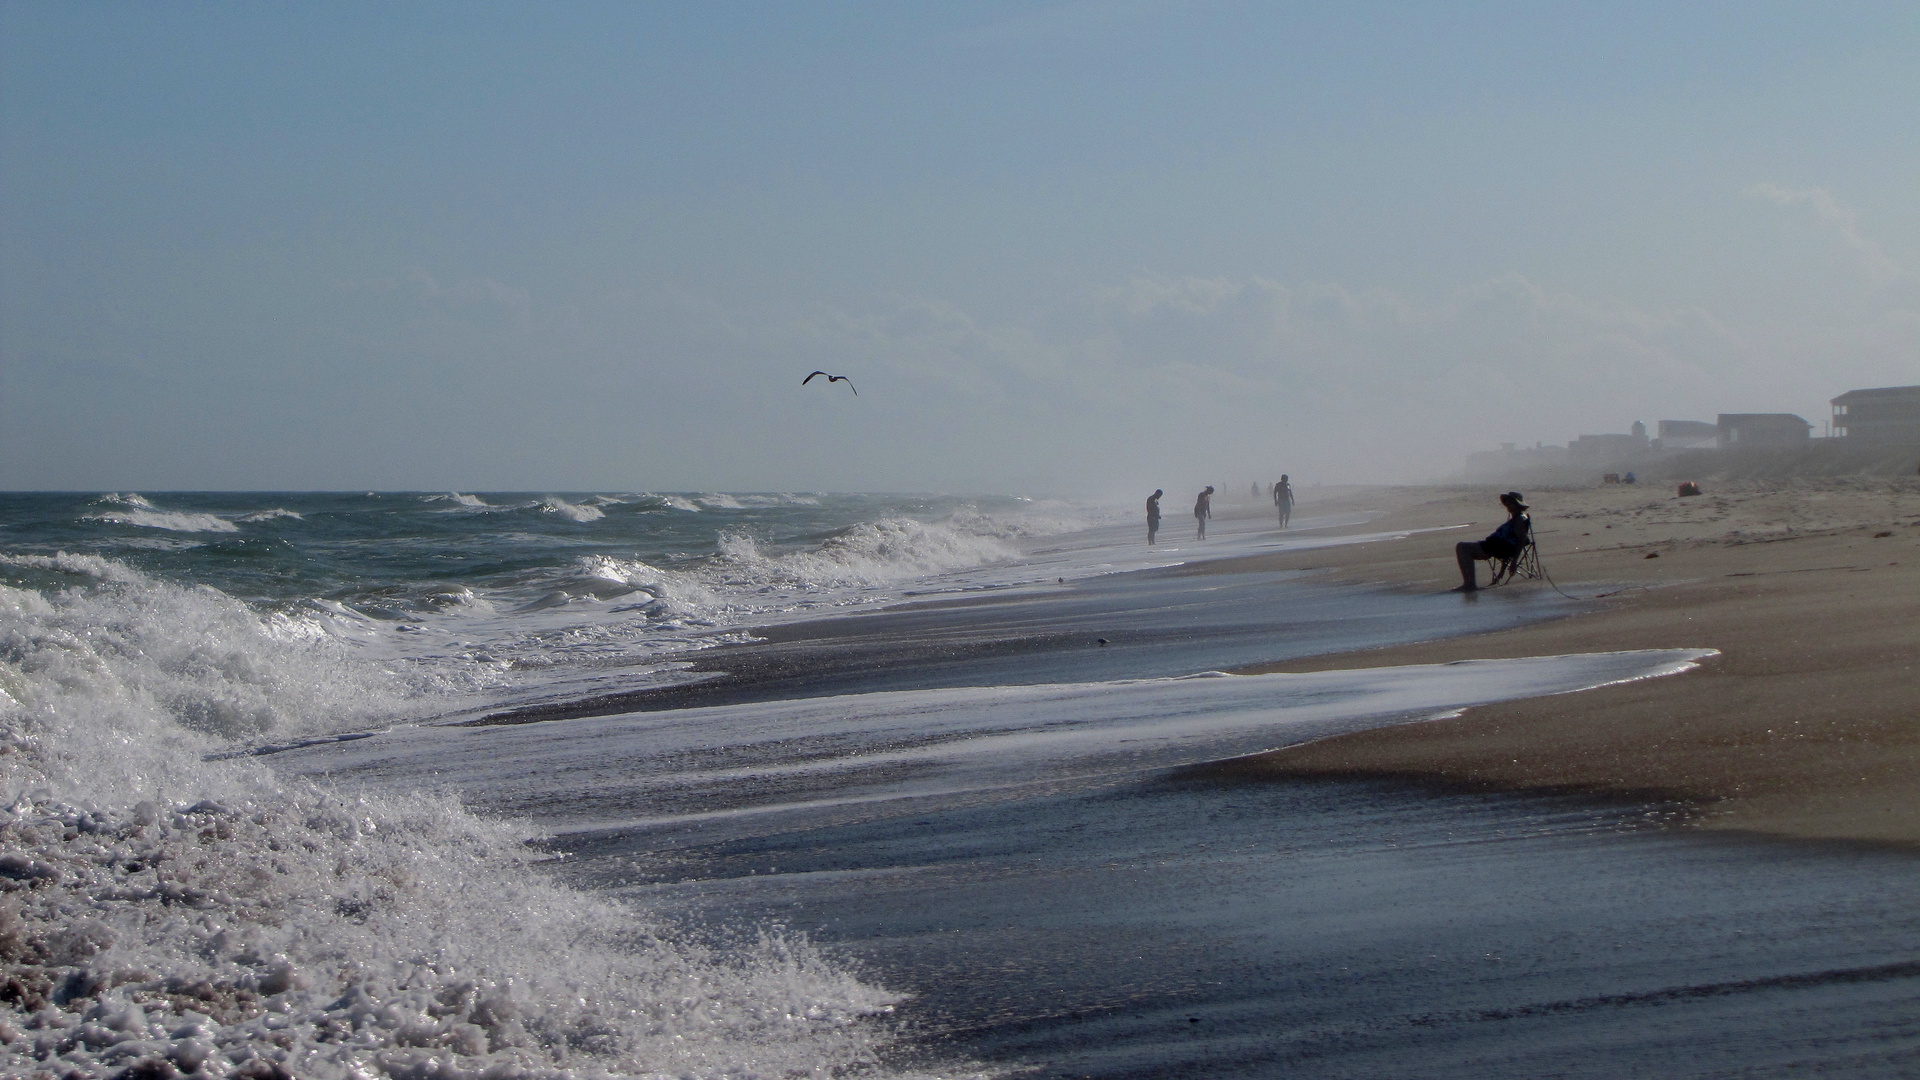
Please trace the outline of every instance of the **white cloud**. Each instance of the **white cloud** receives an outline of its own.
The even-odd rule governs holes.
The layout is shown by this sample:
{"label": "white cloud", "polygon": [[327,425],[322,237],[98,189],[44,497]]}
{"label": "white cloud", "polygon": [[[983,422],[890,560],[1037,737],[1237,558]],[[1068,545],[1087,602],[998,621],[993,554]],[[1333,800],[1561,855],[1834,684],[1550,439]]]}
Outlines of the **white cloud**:
{"label": "white cloud", "polygon": [[1855,211],[1837,201],[1829,190],[1819,187],[1796,189],[1762,181],[1746,189],[1745,194],[1784,208],[1803,210],[1811,214],[1817,223],[1829,230],[1855,255],[1861,268],[1873,281],[1885,283],[1900,275],[1901,268],[1877,242],[1862,234]]}

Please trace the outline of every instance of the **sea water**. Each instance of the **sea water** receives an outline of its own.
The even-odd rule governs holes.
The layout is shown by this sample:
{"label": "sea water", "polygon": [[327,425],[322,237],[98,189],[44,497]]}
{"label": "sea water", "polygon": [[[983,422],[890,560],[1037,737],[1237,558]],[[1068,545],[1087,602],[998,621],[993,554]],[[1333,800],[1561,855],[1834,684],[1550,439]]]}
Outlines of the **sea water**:
{"label": "sea water", "polygon": [[[1183,766],[1360,726],[1442,715],[1471,703],[1683,671],[1697,653],[1620,654],[1309,676],[1224,676],[1206,658],[1290,655],[1442,631],[1443,618],[1494,626],[1552,613],[1552,602],[1517,592],[1468,609],[1369,593],[1374,608],[1311,595],[1282,574],[1173,588],[1153,572],[1196,558],[1334,541],[1276,531],[1263,518],[1216,522],[1214,539],[1145,548],[1129,512],[1013,498],[700,493],[109,495],[0,496],[0,962],[0,1063],[8,1075],[470,1076],[724,1076],[955,1075],[1036,1067],[1055,1054],[989,1039],[932,1046],[921,1036],[940,981],[927,966],[882,964],[860,935],[890,938],[917,918],[873,908],[872,872],[830,855],[831,871],[729,892],[740,845],[879,828],[898,851],[900,828],[933,860],[987,820],[997,848],[1021,847],[1055,806],[1160,784]],[[821,616],[892,612],[871,623],[915,657],[951,651],[948,629],[1005,622],[1000,647],[894,687],[845,665],[827,692],[533,725],[459,726],[519,708],[692,684],[699,656],[750,655],[765,627]],[[1132,679],[1104,659],[1125,653],[1082,633],[1101,612],[1162,633],[1119,664],[1169,656],[1176,669]],[[778,911],[804,897],[868,919],[860,929],[795,926]],[[1196,608],[1239,623],[1227,639],[1188,634],[1176,613]],[[1005,868],[983,867],[956,896],[994,895]],[[1306,632],[1245,615],[1266,605],[1293,613]],[[994,956],[1005,941],[984,932],[960,952]],[[1046,603],[1081,587],[1092,608]],[[850,853],[874,838],[843,834]]]}
{"label": "sea water", "polygon": [[[767,933],[721,952],[663,934],[649,911],[567,889],[529,867],[528,826],[469,813],[455,796],[290,780],[247,751],[336,740],[507,705],[675,679],[684,655],[748,637],[752,625],[896,601],[909,592],[980,590],[1180,560],[1177,549],[1145,556],[1084,533],[1107,519],[1101,508],[1020,499],[765,493],[120,494],[0,496],[0,836],[0,958],[13,965],[0,1030],[8,1072],[117,1069],[163,1059],[175,1070],[300,1075],[824,1075],[872,1063],[895,995],[827,964],[806,941]],[[1080,544],[1036,552],[1036,538],[1076,535]]]}

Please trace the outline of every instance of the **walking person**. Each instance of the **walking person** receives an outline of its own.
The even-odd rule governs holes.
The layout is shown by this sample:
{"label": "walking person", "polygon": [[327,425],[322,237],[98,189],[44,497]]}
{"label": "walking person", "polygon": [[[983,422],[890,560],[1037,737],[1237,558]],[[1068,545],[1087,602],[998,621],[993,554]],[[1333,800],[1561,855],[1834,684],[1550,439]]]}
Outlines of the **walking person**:
{"label": "walking person", "polygon": [[1211,517],[1210,500],[1215,489],[1210,484],[1198,495],[1193,512],[1197,522],[1197,539],[1204,539],[1207,520]]}
{"label": "walking person", "polygon": [[1294,494],[1287,474],[1283,474],[1279,482],[1274,485],[1272,496],[1277,512],[1280,529],[1289,527],[1291,511],[1294,503]]}
{"label": "walking person", "polygon": [[1160,501],[1163,495],[1162,489],[1157,489],[1146,501],[1147,541],[1150,546],[1155,544],[1156,535],[1161,521]]}

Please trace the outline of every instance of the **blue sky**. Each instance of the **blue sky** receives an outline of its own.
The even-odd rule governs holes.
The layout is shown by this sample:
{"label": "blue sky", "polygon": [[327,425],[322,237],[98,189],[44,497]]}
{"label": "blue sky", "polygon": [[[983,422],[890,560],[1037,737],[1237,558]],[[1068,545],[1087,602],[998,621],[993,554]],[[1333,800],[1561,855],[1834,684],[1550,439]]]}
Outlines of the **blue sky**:
{"label": "blue sky", "polygon": [[[1283,472],[1332,481],[1435,476],[1473,450],[1728,411],[1794,411],[1820,423],[1827,398],[1857,386],[1920,382],[1920,63],[1920,17],[1911,5],[1070,3],[872,4],[96,4],[0,2],[0,488],[1172,489]],[[854,396],[798,383],[815,366],[855,376]]]}

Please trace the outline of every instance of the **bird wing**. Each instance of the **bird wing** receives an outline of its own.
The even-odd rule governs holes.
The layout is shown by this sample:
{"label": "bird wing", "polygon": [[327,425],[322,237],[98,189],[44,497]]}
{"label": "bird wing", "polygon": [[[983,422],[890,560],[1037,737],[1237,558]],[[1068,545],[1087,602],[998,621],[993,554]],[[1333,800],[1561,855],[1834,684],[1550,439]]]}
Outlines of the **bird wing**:
{"label": "bird wing", "polygon": [[838,376],[830,379],[830,381],[846,381],[849,383],[849,387],[858,397],[858,393],[857,389],[848,377]]}
{"label": "bird wing", "polygon": [[[829,374],[824,371],[816,370],[803,379],[802,386],[808,384],[812,378]],[[829,380],[832,381],[833,376],[829,376]]]}

